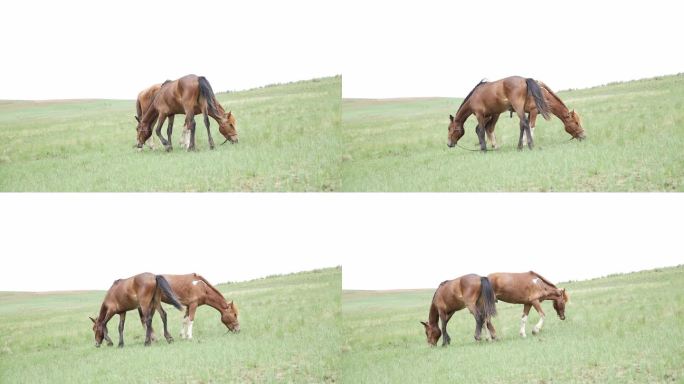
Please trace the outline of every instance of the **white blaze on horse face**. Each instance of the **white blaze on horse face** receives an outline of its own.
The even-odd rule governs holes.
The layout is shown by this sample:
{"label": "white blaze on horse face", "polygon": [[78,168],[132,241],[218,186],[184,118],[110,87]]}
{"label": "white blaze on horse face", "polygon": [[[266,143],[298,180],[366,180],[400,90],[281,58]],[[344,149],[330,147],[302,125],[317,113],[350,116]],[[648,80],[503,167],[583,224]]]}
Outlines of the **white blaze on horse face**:
{"label": "white blaze on horse face", "polygon": [[528,316],[524,315],[521,320],[520,335],[520,336],[525,337],[526,337],[526,333],[525,331],[527,319],[527,317]]}

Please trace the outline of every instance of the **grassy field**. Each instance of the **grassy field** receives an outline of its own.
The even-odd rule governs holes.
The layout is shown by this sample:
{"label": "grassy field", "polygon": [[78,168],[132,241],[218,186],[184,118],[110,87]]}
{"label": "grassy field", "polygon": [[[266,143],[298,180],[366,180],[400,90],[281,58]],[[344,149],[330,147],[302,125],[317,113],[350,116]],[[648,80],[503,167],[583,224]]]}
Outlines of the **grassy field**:
{"label": "grassy field", "polygon": [[[219,101],[234,112],[238,120],[239,144],[218,146],[213,152],[208,149],[207,136],[201,116],[197,117],[196,140],[199,153],[187,153],[178,146],[183,124],[183,115],[176,117],[173,136],[174,152],[152,151],[137,152],[132,147],[136,142],[135,101],[95,100],[34,102],[16,101],[0,101],[0,141],[4,144],[0,154],[0,191],[324,191],[339,190],[342,147],[340,124],[341,77],[337,76],[239,92],[216,94]],[[217,123],[210,119],[214,141],[222,142]]]}
{"label": "grassy field", "polygon": [[452,342],[447,348],[428,346],[420,320],[426,321],[434,289],[396,292],[370,292],[356,291],[344,292],[342,301],[343,323],[343,382],[351,383],[648,383],[684,382],[684,350],[681,345],[684,334],[684,267],[680,266],[559,285],[568,289],[572,299],[566,307],[566,321],[558,319],[550,301],[542,304],[548,318],[540,335],[532,336],[530,330],[539,317],[533,309],[528,320],[528,337],[524,340],[517,335],[523,306],[497,303],[498,316],[493,320],[500,340],[476,343],[473,338],[475,321],[467,311],[455,312],[448,327]]}
{"label": "grassy field", "polygon": [[[535,134],[536,150],[517,152],[519,119],[502,115],[495,129],[501,150],[484,154],[446,147],[449,114],[454,114],[463,99],[441,98],[372,100],[352,99],[342,101],[342,124],[346,145],[342,170],[343,190],[350,191],[684,191],[684,74],[584,89],[559,92],[566,105],[580,113],[589,140],[565,142],[570,138],[557,118],[547,121],[539,118]],[[458,144],[468,148],[479,148],[474,128],[477,122],[472,116],[466,123],[466,134]]]}
{"label": "grassy field", "polygon": [[[0,383],[230,383],[296,382],[321,383],[340,381],[340,308],[341,268],[334,268],[218,286],[223,293],[239,305],[241,329],[240,334],[230,334],[221,322],[218,312],[206,306],[199,307],[194,325],[192,342],[179,338],[181,313],[168,305],[170,329],[176,340],[172,345],[161,340],[150,347],[143,347],[144,335],[136,313],[127,317],[125,336],[126,348],[107,347],[95,348],[91,322],[87,316],[96,314],[105,292],[17,293],[0,293]],[[116,346],[118,316],[108,325]],[[155,315],[155,328],[161,330],[161,320]]]}

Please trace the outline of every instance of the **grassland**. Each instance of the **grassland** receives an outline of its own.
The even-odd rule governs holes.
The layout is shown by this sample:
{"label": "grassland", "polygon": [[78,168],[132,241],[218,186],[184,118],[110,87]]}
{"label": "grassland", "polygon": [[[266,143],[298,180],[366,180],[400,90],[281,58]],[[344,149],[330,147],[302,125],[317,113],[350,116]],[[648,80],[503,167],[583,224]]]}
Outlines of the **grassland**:
{"label": "grassland", "polygon": [[532,336],[530,330],[539,317],[533,309],[528,320],[528,337],[524,340],[517,335],[523,306],[498,302],[498,315],[493,322],[499,337],[498,341],[475,342],[473,338],[475,321],[467,311],[456,312],[449,323],[449,333],[452,339],[451,345],[445,348],[428,346],[420,320],[426,320],[434,289],[392,292],[352,291],[344,292],[342,301],[343,323],[343,382],[352,383],[581,383],[613,383],[684,382],[684,352],[681,341],[684,336],[684,266],[560,284],[567,289],[572,298],[566,307],[566,321],[561,321],[556,315],[551,302],[542,303],[547,318],[540,336]]}
{"label": "grassland", "polygon": [[[220,316],[214,309],[204,306],[198,309],[193,331],[193,342],[179,339],[181,313],[168,306],[170,329],[176,340],[172,345],[161,340],[150,347],[143,347],[144,336],[137,314],[130,314],[125,332],[126,346],[122,349],[104,346],[96,350],[89,315],[96,313],[105,292],[17,293],[0,293],[0,383],[249,383],[282,382],[322,383],[340,381],[340,307],[341,269],[335,268],[218,286],[223,293],[240,305],[240,334],[230,334],[220,320]],[[116,316],[109,326],[114,342],[118,341]],[[161,320],[155,315],[155,327],[161,330]]]}
{"label": "grassland", "polygon": [[[250,91],[216,94],[219,101],[234,112],[238,120],[239,144],[218,146],[213,152],[208,149],[207,136],[201,117],[196,118],[198,153],[187,153],[178,146],[183,123],[182,114],[176,119],[173,138],[175,152],[147,151],[138,154],[132,147],[136,142],[134,101],[97,100],[29,102],[25,101],[0,101],[0,140],[3,144],[0,154],[0,191],[323,191],[340,190],[340,169],[342,146],[340,125],[341,76],[255,89]],[[214,139],[221,142],[217,123],[211,119]]]}
{"label": "grassland", "polygon": [[[570,138],[557,118],[553,117],[551,121],[538,120],[535,136],[536,150],[517,152],[518,119],[502,115],[495,129],[501,150],[484,154],[446,147],[448,116],[456,111],[462,99],[439,98],[374,100],[352,99],[342,101],[342,123],[346,145],[342,170],[343,190],[350,191],[684,191],[684,74],[680,74],[579,90],[563,91],[558,94],[569,107],[580,113],[589,140],[565,142]],[[467,148],[479,148],[474,130],[477,121],[472,117],[466,122],[466,134],[458,144]]]}

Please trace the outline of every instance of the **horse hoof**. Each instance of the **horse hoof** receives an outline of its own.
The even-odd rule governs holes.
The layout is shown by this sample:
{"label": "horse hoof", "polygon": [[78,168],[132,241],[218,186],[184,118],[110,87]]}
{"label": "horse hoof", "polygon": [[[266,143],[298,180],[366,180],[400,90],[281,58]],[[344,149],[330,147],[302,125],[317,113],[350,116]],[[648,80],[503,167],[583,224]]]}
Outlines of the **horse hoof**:
{"label": "horse hoof", "polygon": [[108,346],[110,347],[113,346],[113,342],[108,342],[107,345]]}
{"label": "horse hoof", "polygon": [[118,344],[117,348],[118,347],[119,348],[123,348],[124,346],[124,344]]}
{"label": "horse hoof", "polygon": [[173,342],[175,340],[171,337],[169,337],[165,340],[167,340],[167,344],[168,342],[169,344]]}
{"label": "horse hoof", "polygon": [[535,329],[532,330],[532,334],[535,335],[537,335],[539,332],[539,330],[535,328]]}

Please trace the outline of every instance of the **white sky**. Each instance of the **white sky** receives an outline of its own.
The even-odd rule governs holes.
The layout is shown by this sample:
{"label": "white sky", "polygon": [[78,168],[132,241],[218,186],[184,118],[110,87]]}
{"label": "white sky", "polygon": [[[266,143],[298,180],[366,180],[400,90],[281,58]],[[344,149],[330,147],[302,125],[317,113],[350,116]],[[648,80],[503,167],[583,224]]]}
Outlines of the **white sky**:
{"label": "white sky", "polygon": [[541,79],[554,89],[581,88],[610,82],[684,72],[684,50],[682,46],[684,5],[678,1],[610,1],[580,0],[570,1],[442,1],[426,0],[403,2],[374,0],[360,2],[354,22],[345,27],[345,37],[354,42],[346,45],[354,50],[353,59],[345,60],[343,68],[343,98],[378,98],[435,96],[464,97],[483,77],[492,80],[517,75]]}
{"label": "white sky", "polygon": [[343,265],[343,289],[434,288],[443,280],[469,273],[486,274],[497,271],[524,271],[533,269],[553,281],[585,279],[613,273],[684,264],[684,252],[681,245],[681,218],[684,211],[684,194],[452,194],[30,194],[3,194],[0,199],[2,250],[0,274],[0,290],[107,289],[113,280],[145,271],[160,273],[201,273],[213,282],[240,281],[268,275]]}
{"label": "white sky", "polygon": [[464,96],[481,78],[496,79],[515,74],[539,78],[555,89],[578,88],[618,81],[684,72],[684,56],[680,40],[684,33],[681,2],[666,0],[613,2],[609,1],[577,0],[570,3],[538,0],[443,1],[425,0],[406,2],[379,0],[318,1],[314,0],[192,1],[171,0],[98,2],[82,0],[48,1],[26,0],[4,3],[1,30],[3,59],[0,64],[0,99],[91,98],[133,98],[147,85],[191,73],[207,76],[216,91],[245,89],[268,84],[343,74],[343,97],[372,97]]}
{"label": "white sky", "polygon": [[323,1],[307,0],[277,1],[185,1],[173,0],[135,1],[127,0],[107,2],[80,0],[50,1],[22,0],[3,3],[0,30],[2,38],[2,59],[0,65],[0,99],[97,98],[114,98],[135,99],[139,91],[154,83],[193,73],[207,77],[215,91],[238,90],[279,82],[286,82],[340,74],[339,45],[331,31],[339,30],[335,6]]}

